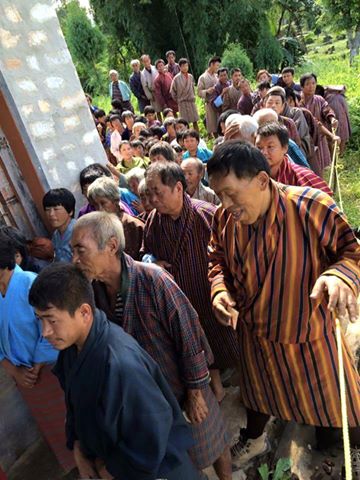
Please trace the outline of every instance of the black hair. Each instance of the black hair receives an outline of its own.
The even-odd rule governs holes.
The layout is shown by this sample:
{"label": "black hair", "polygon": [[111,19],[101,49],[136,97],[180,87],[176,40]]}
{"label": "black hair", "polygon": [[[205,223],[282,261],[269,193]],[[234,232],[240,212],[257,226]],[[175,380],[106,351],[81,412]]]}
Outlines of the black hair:
{"label": "black hair", "polygon": [[120,119],[121,119],[121,115],[122,111],[121,109],[111,109],[109,112],[109,119],[111,122],[111,116],[116,116]]}
{"label": "black hair", "polygon": [[217,63],[221,63],[221,57],[219,56],[213,56],[215,57],[211,57],[208,62],[208,66],[209,66],[214,63],[219,62]]}
{"label": "black hair", "polygon": [[200,142],[200,137],[199,132],[193,129],[190,129],[183,132],[183,138],[184,140],[189,137],[191,137],[197,139],[198,143]]}
{"label": "black hair", "polygon": [[130,142],[130,144],[132,148],[136,148],[141,146],[143,149],[144,147],[143,141],[142,143],[139,139],[136,140],[134,140]]}
{"label": "black hair", "polygon": [[322,85],[318,84],[316,85],[315,94],[323,97],[325,96],[325,89]]}
{"label": "black hair", "polygon": [[156,137],[160,140],[164,134],[164,132],[163,130],[160,126],[156,125],[155,125],[151,127],[150,126],[149,130],[152,136]]}
{"label": "black hair", "polygon": [[102,117],[107,115],[106,114],[104,110],[100,109],[99,109],[94,112],[94,116],[97,120],[98,119]]}
{"label": "black hair", "polygon": [[300,79],[300,83],[301,87],[304,87],[307,80],[312,79],[314,79],[316,83],[317,81],[317,76],[313,73],[307,73],[303,75],[302,75]]}
{"label": "black hair", "polygon": [[234,73],[238,73],[237,72],[241,74],[242,74],[241,69],[239,68],[232,68],[231,71],[231,77]]}
{"label": "black hair", "polygon": [[221,123],[225,123],[225,122],[230,115],[235,114],[239,114],[239,112],[238,110],[230,109],[221,113],[218,119],[217,128],[217,133],[222,136]]}
{"label": "black hair", "polygon": [[140,136],[147,139],[152,137],[152,135],[150,131],[151,130],[146,129],[142,129],[139,133],[139,138]]}
{"label": "black hair", "polygon": [[256,148],[249,143],[236,140],[225,142],[217,146],[212,156],[207,163],[207,171],[209,177],[216,175],[217,177],[222,176],[227,176],[231,171],[235,174],[237,178],[254,178],[259,172],[264,171],[270,176],[270,167],[266,159],[259,149]]}
{"label": "black hair", "polygon": [[93,289],[89,281],[81,270],[71,264],[59,262],[51,265],[42,270],[33,283],[29,293],[29,303],[35,308],[39,310],[44,311],[51,307],[67,312],[72,316],[79,307],[85,303],[89,305],[94,313],[95,309],[95,303]]}
{"label": "black hair", "polygon": [[289,98],[293,99],[296,104],[297,98],[295,92],[291,87],[285,87],[285,91],[286,99],[290,99]]}
{"label": "black hair", "polygon": [[172,147],[175,153],[178,153],[186,151],[178,144],[176,144],[173,146]]}
{"label": "black hair", "polygon": [[145,117],[146,116],[140,115],[139,115],[135,117],[135,123],[137,123],[137,122],[146,124],[147,120]]}
{"label": "black hair", "polygon": [[109,121],[110,119],[110,123],[111,123],[116,120],[119,120],[121,123],[121,119],[120,115],[114,114],[112,116],[111,114]]}
{"label": "black hair", "polygon": [[111,103],[112,107],[114,107],[114,108],[122,111],[123,105],[121,101],[117,99],[113,99]]}
{"label": "black hair", "polygon": [[168,161],[175,161],[175,156],[173,148],[167,143],[165,142],[156,142],[156,143],[152,145],[149,151],[150,158],[151,157],[153,157],[157,155],[161,155]]}
{"label": "black hair", "polygon": [[44,196],[42,201],[44,210],[48,207],[63,206],[66,211],[67,211],[70,215],[72,211],[72,218],[74,217],[75,209],[75,198],[73,194],[69,190],[65,188],[59,188],[55,189],[50,189]]}
{"label": "black hair", "polygon": [[145,173],[145,179],[151,174],[159,175],[161,181],[164,185],[168,186],[173,189],[179,181],[182,185],[185,193],[187,186],[186,179],[182,169],[176,162],[155,162],[150,165]]}
{"label": "black hair", "polygon": [[185,119],[181,117],[176,119],[176,124],[181,124],[187,127],[188,129],[189,127],[189,122]]}
{"label": "black hair", "polygon": [[265,138],[272,136],[277,136],[282,146],[283,147],[288,146],[289,142],[289,136],[287,128],[283,125],[278,122],[267,122],[260,126],[256,135]]}
{"label": "black hair", "polygon": [[223,72],[229,73],[228,72],[228,68],[226,67],[220,67],[217,72],[218,75],[222,73]]}
{"label": "black hair", "polygon": [[145,116],[149,113],[155,114],[156,113],[154,107],[150,105],[146,105],[148,106],[145,106],[144,110],[144,114]]}
{"label": "black hair", "polygon": [[6,231],[1,229],[0,232],[0,269],[14,270],[16,263],[15,261],[16,247],[13,241],[9,236]]}
{"label": "black hair", "polygon": [[166,58],[171,54],[175,56],[176,56],[175,52],[174,50],[170,50],[166,52],[165,56]]}
{"label": "black hair", "polygon": [[184,138],[184,133],[186,132],[182,131],[180,132],[176,132],[176,139],[179,144],[181,140],[182,142]]}
{"label": "black hair", "polygon": [[284,69],[283,67],[281,74],[290,73],[294,76],[295,72],[294,68],[290,67],[285,67]]}
{"label": "black hair", "polygon": [[283,88],[278,86],[274,86],[276,87],[272,87],[268,92],[266,96],[266,98],[268,98],[272,96],[277,96],[281,98],[282,99],[282,103],[285,103],[286,99],[286,96]]}
{"label": "black hair", "polygon": [[155,63],[155,67],[157,68],[158,63],[162,63],[161,62],[165,65],[165,61],[162,59],[157,59]]}
{"label": "black hair", "polygon": [[79,180],[81,188],[83,189],[85,185],[89,185],[99,178],[104,176],[111,177],[111,173],[108,168],[98,163],[94,163],[89,165],[82,170],[81,169]]}
{"label": "black hair", "polygon": [[129,110],[126,110],[122,112],[121,116],[121,120],[124,121],[126,120],[124,119],[130,117],[133,118],[135,117],[134,113]]}
{"label": "black hair", "polygon": [[166,117],[169,112],[174,113],[173,109],[168,107],[164,109],[163,112],[164,117]]}
{"label": "black hair", "polygon": [[147,139],[145,143],[145,151],[148,156],[149,154],[149,152],[154,145],[160,142],[159,141],[157,138],[151,137]]}
{"label": "black hair", "polygon": [[184,64],[189,64],[189,63],[188,59],[184,58],[181,58],[178,63],[179,65],[180,66]]}
{"label": "black hair", "polygon": [[262,82],[257,85],[257,89],[261,91],[261,90],[270,89],[271,87],[270,82],[266,81]]}

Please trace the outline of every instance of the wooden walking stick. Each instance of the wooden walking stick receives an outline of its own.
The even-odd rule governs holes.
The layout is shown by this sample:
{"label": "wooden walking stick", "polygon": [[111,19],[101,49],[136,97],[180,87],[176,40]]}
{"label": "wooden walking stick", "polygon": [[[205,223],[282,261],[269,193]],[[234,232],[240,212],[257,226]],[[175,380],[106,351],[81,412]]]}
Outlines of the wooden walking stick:
{"label": "wooden walking stick", "polygon": [[340,394],[341,413],[342,421],[343,440],[344,452],[345,474],[345,480],[352,480],[352,471],[351,460],[350,445],[349,432],[347,411],[346,392],[346,387],[343,357],[341,326],[339,319],[336,316],[335,320],[336,334],[336,338],[338,353],[339,372]]}

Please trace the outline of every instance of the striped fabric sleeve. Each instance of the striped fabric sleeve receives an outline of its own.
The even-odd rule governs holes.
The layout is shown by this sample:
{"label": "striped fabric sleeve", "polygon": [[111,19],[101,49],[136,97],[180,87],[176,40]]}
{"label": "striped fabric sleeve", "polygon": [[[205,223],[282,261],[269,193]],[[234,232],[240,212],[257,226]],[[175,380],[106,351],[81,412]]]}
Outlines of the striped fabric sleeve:
{"label": "striped fabric sleeve", "polygon": [[221,207],[216,210],[213,220],[212,229],[210,241],[208,249],[209,259],[209,271],[208,275],[211,286],[211,299],[213,300],[218,293],[230,291],[231,280],[232,276],[228,269],[224,249],[220,237],[221,231],[224,227],[224,211]]}
{"label": "striped fabric sleeve", "polygon": [[324,271],[322,275],[333,275],[343,280],[353,291],[356,296],[359,294],[360,280],[360,246],[353,231],[347,221],[344,215],[333,200],[329,197],[321,193],[317,197],[315,201],[308,205],[310,216],[318,234],[321,246],[324,248],[330,262],[329,268]]}
{"label": "striped fabric sleeve", "polygon": [[157,277],[154,293],[156,298],[159,311],[159,317],[172,340],[175,346],[178,354],[182,377],[185,384],[188,389],[201,389],[206,387],[209,383],[210,378],[208,366],[215,362],[212,353],[196,312],[183,292],[166,272],[160,271]]}

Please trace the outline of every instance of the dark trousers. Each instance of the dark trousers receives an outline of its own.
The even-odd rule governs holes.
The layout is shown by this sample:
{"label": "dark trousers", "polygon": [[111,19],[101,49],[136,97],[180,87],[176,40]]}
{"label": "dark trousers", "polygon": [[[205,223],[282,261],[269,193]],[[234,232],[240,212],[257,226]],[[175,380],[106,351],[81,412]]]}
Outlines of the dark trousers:
{"label": "dark trousers", "polygon": [[198,471],[194,466],[188,454],[185,454],[183,463],[174,470],[166,475],[166,480],[206,480],[208,477],[201,472]]}

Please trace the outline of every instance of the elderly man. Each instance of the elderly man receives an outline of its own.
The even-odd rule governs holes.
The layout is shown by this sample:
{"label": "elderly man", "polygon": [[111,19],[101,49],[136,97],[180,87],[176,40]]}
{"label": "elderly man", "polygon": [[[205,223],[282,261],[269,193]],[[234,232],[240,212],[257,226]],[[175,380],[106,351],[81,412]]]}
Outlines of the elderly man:
{"label": "elderly man", "polygon": [[88,199],[97,211],[103,211],[116,214],[121,221],[123,225],[126,242],[125,252],[133,258],[137,260],[140,256],[140,251],[142,243],[144,224],[141,220],[130,215],[123,210],[120,204],[120,194],[118,185],[111,178],[105,177],[100,177],[91,184],[88,189]]}
{"label": "elderly man", "polygon": [[187,185],[186,191],[191,198],[204,201],[211,203],[219,206],[220,202],[213,190],[206,186],[202,183],[202,179],[204,176],[204,166],[203,162],[199,159],[195,157],[189,157],[191,158],[184,159],[181,164],[181,167],[184,173]]}
{"label": "elderly man", "polygon": [[110,80],[109,87],[109,95],[112,101],[116,100],[120,102],[121,108],[120,107],[121,113],[126,110],[134,111],[133,107],[131,103],[131,92],[129,87],[123,80],[119,80],[119,76],[117,70],[110,70],[109,73]]}
{"label": "elderly man", "polygon": [[218,324],[211,310],[209,284],[207,277],[207,248],[213,215],[216,209],[215,205],[201,201],[192,199],[185,193],[187,186],[184,174],[180,166],[173,162],[157,162],[150,166],[146,173],[146,183],[151,203],[155,209],[149,214],[144,231],[144,242],[142,252],[148,255],[142,259],[155,259],[156,263],[167,269],[184,292],[197,312],[215,357],[215,363],[212,367],[212,385],[219,401],[223,398],[224,394],[218,369],[232,367],[236,361],[237,353],[232,351],[238,347],[232,332]]}
{"label": "elderly man", "polygon": [[247,141],[252,144],[255,144],[256,136],[258,128],[258,124],[256,120],[252,117],[248,115],[232,114],[226,119],[225,124],[225,140],[238,140]]}
{"label": "elderly man", "polygon": [[208,67],[206,71],[199,77],[198,82],[198,93],[199,97],[205,101],[206,119],[206,127],[207,131],[210,136],[217,136],[218,118],[218,114],[217,110],[213,107],[212,102],[215,96],[215,86],[218,80],[217,72],[220,66],[221,62],[221,58],[216,56],[210,59],[208,63]]}
{"label": "elderly man", "polygon": [[143,113],[145,106],[149,105],[150,103],[148,99],[145,94],[141,81],[140,62],[138,59],[133,59],[130,64],[133,72],[129,79],[130,88],[132,92],[137,99],[140,113]]}
{"label": "elderly man", "polygon": [[[217,148],[208,166],[210,184],[221,200],[223,208],[217,210],[214,219],[210,249],[209,275],[213,308],[220,323],[235,328],[238,334],[240,361],[240,389],[243,403],[248,409],[247,427],[232,451],[237,466],[241,466],[268,449],[264,428],[270,416],[315,426],[340,428],[342,424],[338,380],[339,371],[337,347],[334,330],[335,310],[342,317],[348,309],[351,321],[356,320],[360,270],[360,247],[346,219],[329,196],[316,189],[284,186],[270,180],[270,169],[267,161],[258,149],[240,142],[226,142]],[[348,410],[353,460],[359,476],[360,444],[360,378],[348,349],[342,339],[348,403]]]}
{"label": "elderly man", "polygon": [[180,68],[178,64],[177,62],[176,64],[176,55],[175,51],[171,50],[170,50],[166,52],[165,56],[168,63],[166,65],[166,71],[170,73],[173,78],[176,75],[180,72]]}
{"label": "elderly man", "polygon": [[[169,480],[187,479],[200,480],[200,476],[193,467],[186,451],[192,444],[191,435],[177,402],[158,366],[133,338],[116,325],[108,321],[104,313],[96,309],[92,287],[85,275],[73,265],[60,264],[49,267],[41,272],[31,287],[29,299],[42,323],[43,334],[60,352],[54,371],[64,391],[67,410],[66,428],[67,446],[73,450],[81,478],[155,480],[160,477],[165,477]],[[86,241],[81,250],[86,251]]]}
{"label": "elderly man", "polygon": [[283,184],[315,188],[319,189],[332,197],[333,193],[325,181],[309,169],[296,164],[290,160],[287,154],[289,138],[286,127],[278,122],[269,122],[261,126],[257,132],[256,145],[260,150],[269,162],[271,178]]}
{"label": "elderly man", "polygon": [[141,83],[146,96],[152,106],[157,114],[159,120],[161,120],[161,107],[155,98],[154,93],[154,83],[156,76],[157,78],[158,73],[155,67],[151,63],[151,59],[149,55],[145,54],[141,56],[141,61],[144,67],[141,73]]}
{"label": "elderly man", "polygon": [[190,451],[190,455],[198,469],[202,469],[214,463],[220,478],[226,480],[231,479],[231,467],[224,423],[216,400],[209,386],[209,375],[208,364],[212,362],[212,354],[196,313],[181,290],[164,270],[152,265],[147,265],[136,262],[124,252],[125,243],[122,226],[117,217],[100,212],[87,215],[77,223],[72,240],[74,255],[73,261],[93,282],[97,307],[105,312],[111,321],[121,326],[128,333],[133,336],[159,365],[181,407],[186,413],[191,423],[192,432],[196,443]]}

